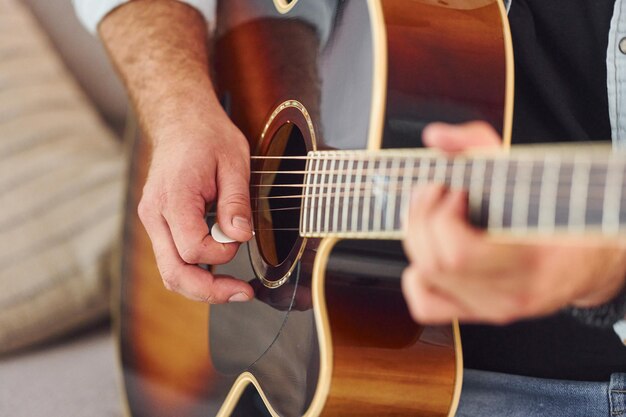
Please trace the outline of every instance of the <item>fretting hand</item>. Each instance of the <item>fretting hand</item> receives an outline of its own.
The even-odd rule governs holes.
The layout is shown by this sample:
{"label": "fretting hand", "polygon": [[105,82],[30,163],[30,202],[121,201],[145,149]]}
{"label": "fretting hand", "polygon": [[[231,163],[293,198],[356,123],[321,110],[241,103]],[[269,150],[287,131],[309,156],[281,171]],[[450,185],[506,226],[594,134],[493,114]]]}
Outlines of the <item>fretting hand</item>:
{"label": "fretting hand", "polygon": [[[441,186],[430,185],[415,190],[411,200],[407,236],[403,244],[410,263],[402,278],[403,291],[412,315],[418,321],[425,323],[446,323],[456,318],[462,321],[503,324],[522,319],[547,315],[567,306],[590,307],[609,301],[623,286],[626,275],[626,247],[618,241],[557,237],[530,243],[497,242],[485,232],[470,225],[467,219],[468,206],[466,192],[458,190],[450,190]],[[476,147],[500,147],[500,138],[490,126],[480,121],[461,125],[431,124],[424,132],[423,140],[429,146],[453,153]]]}

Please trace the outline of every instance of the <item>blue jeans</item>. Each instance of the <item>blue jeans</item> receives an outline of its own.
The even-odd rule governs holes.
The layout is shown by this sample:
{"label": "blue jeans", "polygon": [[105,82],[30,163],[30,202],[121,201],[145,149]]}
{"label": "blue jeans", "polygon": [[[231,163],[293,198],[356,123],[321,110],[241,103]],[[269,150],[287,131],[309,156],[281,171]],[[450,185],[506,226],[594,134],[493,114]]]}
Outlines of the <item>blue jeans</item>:
{"label": "blue jeans", "polygon": [[456,417],[534,417],[538,416],[561,417],[626,417],[626,373],[612,374],[610,381],[601,382],[564,381],[533,378],[473,370],[465,370],[462,394]]}

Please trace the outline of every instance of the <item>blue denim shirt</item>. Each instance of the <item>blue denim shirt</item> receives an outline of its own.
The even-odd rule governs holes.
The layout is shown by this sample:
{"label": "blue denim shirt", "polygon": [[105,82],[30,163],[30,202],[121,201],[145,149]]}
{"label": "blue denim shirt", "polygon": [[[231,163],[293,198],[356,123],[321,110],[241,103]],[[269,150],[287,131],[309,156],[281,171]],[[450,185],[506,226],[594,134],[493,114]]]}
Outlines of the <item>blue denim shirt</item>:
{"label": "blue denim shirt", "polygon": [[[607,70],[607,88],[610,120],[612,131],[612,139],[614,148],[622,149],[626,150],[626,0],[616,0],[610,28],[609,38],[606,62]],[[503,0],[508,11],[515,0]]]}

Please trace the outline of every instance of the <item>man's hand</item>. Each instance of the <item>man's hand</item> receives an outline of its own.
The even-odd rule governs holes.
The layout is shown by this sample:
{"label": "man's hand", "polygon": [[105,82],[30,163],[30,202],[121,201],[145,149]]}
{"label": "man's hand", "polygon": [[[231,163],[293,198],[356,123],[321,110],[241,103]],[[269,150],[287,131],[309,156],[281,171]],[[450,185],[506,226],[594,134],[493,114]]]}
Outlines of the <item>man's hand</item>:
{"label": "man's hand", "polygon": [[207,204],[217,199],[218,223],[226,235],[240,242],[249,240],[252,236],[248,190],[249,170],[249,155],[246,140],[225,116],[217,118],[218,110],[214,114],[206,115],[207,122],[196,120],[186,120],[183,114],[177,121],[172,121],[172,137],[164,137],[154,149],[149,174],[139,206],[139,214],[152,242],[156,258],[165,286],[192,299],[213,303],[232,301],[245,301],[253,297],[253,290],[246,282],[227,277],[214,277],[208,272],[197,267],[197,263],[222,264],[232,259],[238,248],[238,243],[221,244],[215,241],[210,235],[204,217]]}
{"label": "man's hand", "polygon": [[[413,317],[422,323],[445,323],[457,318],[463,321],[503,324],[521,319],[547,315],[567,306],[590,307],[609,301],[623,287],[626,276],[626,248],[618,242],[562,237],[521,244],[496,242],[484,232],[473,227],[467,221],[467,197],[465,192],[432,185],[415,190],[410,206],[408,235],[403,244],[411,263],[402,276],[403,291]],[[500,139],[494,130],[486,123],[476,122],[458,126],[434,124],[425,129],[423,139],[426,144],[450,152],[458,152],[471,147],[499,147]]]}
{"label": "man's hand", "polygon": [[227,236],[239,242],[248,241],[252,236],[249,191],[249,151],[247,141],[223,111],[215,95],[209,76],[207,46],[207,29],[203,17],[191,7],[173,0],[135,0],[120,7],[107,16],[99,27],[101,36],[132,98],[144,132],[153,143],[152,160],[139,209],[139,214],[152,242],[158,266],[166,287],[192,299],[212,303],[250,300],[254,295],[252,287],[246,282],[229,277],[218,277],[198,267],[197,263],[220,264],[233,259],[239,243],[220,244],[211,237],[204,219],[206,206],[217,199],[217,217],[220,227]]}

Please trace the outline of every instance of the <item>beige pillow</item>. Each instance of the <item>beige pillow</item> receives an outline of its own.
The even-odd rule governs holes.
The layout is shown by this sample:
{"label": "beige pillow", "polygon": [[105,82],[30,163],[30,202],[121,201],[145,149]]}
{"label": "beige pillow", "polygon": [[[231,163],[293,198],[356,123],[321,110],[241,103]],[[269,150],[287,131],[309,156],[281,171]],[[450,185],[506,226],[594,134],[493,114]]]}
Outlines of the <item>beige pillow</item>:
{"label": "beige pillow", "polygon": [[124,161],[121,144],[104,125],[54,52],[33,18],[23,6],[11,0],[0,0],[0,353],[4,353],[57,336],[104,317],[108,310],[112,249],[119,236],[124,174]]}

